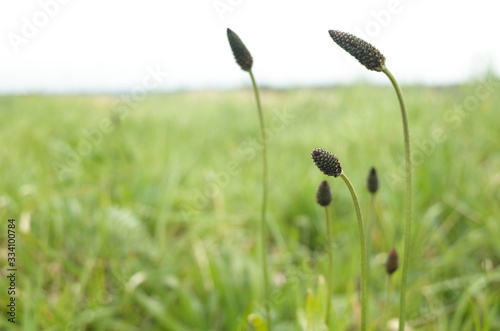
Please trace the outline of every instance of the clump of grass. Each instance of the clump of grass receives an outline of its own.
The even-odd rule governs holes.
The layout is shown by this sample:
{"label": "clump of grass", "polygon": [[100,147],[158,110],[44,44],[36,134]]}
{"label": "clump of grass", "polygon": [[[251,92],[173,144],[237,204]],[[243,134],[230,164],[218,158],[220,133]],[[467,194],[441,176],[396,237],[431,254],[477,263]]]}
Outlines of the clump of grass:
{"label": "clump of grass", "polygon": [[242,41],[237,34],[228,28],[227,35],[230,46],[237,63],[241,69],[248,72],[251,79],[258,112],[262,145],[262,192],[261,215],[261,251],[262,267],[264,290],[264,303],[268,330],[271,330],[271,320],[269,302],[269,297],[270,293],[269,286],[269,278],[267,264],[267,232],[266,213],[267,207],[268,185],[267,147],[264,129],[265,127],[263,114],[260,100],[259,91],[252,69],[253,63],[253,59],[250,53]]}
{"label": "clump of grass", "polygon": [[405,306],[406,284],[409,260],[411,233],[411,217],[412,195],[412,181],[410,153],[410,140],[409,127],[406,107],[401,89],[397,81],[385,64],[385,58],[379,50],[372,45],[354,35],[336,30],[328,30],[332,40],[354,57],[369,70],[383,72],[389,79],[394,88],[397,95],[401,111],[403,127],[403,131],[405,155],[406,195],[406,207],[404,238],[404,251],[402,271],[399,328],[400,331],[404,331],[405,311]]}
{"label": "clump of grass", "polygon": [[333,281],[333,256],[331,247],[332,237],[332,232],[330,223],[329,206],[332,200],[332,196],[330,186],[328,182],[325,180],[320,183],[320,184],[317,190],[316,197],[317,203],[324,208],[327,233],[328,264],[327,285],[327,291],[326,314],[326,325],[329,326],[330,322],[331,301],[332,297]]}
{"label": "clump of grass", "polygon": [[357,216],[361,251],[361,261],[360,259],[361,267],[361,329],[366,331],[367,291],[368,278],[367,275],[367,260],[364,227],[358,198],[353,186],[348,177],[344,174],[338,158],[330,152],[321,148],[317,148],[312,151],[311,156],[318,169],[326,175],[336,177],[341,177],[347,186],[351,194]]}

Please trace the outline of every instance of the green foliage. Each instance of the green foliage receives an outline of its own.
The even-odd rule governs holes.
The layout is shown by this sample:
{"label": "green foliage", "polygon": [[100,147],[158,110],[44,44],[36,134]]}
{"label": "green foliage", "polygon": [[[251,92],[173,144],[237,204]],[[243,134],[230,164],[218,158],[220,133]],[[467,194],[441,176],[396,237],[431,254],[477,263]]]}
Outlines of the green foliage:
{"label": "green foliage", "polygon": [[[366,172],[375,165],[380,183],[371,236],[370,329],[382,328],[398,314],[400,272],[393,275],[392,300],[384,312],[387,278],[384,267],[386,254],[391,248],[402,249],[404,177],[399,110],[391,87],[355,86],[313,90],[263,91],[269,149],[269,262],[272,284],[271,303],[258,302],[263,290],[258,255],[259,211],[261,186],[259,134],[252,91],[202,92],[150,95],[121,114],[117,109],[118,96],[0,96],[0,113],[3,125],[0,131],[1,182],[0,219],[17,219],[17,254],[20,280],[18,284],[17,326],[19,330],[252,330],[247,321],[260,322],[266,304],[270,304],[276,330],[301,330],[305,320],[321,328],[325,299],[317,278],[327,274],[326,233],[322,209],[314,202],[317,185],[323,178],[309,158],[310,151],[319,146],[336,152],[358,193],[365,212],[371,199],[365,187]],[[498,137],[499,82],[484,80],[455,88],[404,87],[411,125],[414,159],[414,237],[408,281],[408,322],[417,330],[500,329],[500,221],[500,167],[500,141]],[[332,306],[341,329],[355,328],[359,320],[358,279],[360,270],[356,220],[349,194],[340,181],[331,181],[333,201],[330,207],[333,233],[334,281]],[[0,320],[0,329],[12,327],[5,317]],[[5,307],[7,296],[1,295],[0,304]],[[5,243],[5,226],[0,238]]]}

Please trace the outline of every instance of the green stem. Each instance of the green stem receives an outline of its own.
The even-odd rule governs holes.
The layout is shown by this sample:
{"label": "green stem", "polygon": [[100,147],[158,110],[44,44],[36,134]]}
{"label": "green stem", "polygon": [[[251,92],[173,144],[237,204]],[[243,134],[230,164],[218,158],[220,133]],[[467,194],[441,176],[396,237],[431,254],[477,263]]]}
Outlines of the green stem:
{"label": "green stem", "polygon": [[361,213],[359,201],[356,193],[350,181],[346,175],[342,172],[341,176],[350,191],[355,208],[358,222],[360,243],[361,249],[361,330],[366,331],[367,301],[367,284],[368,284],[366,247],[365,240],[365,233]]}
{"label": "green stem", "polygon": [[400,304],[399,331],[404,331],[406,314],[405,313],[405,301],[407,276],[409,261],[411,234],[411,224],[412,188],[412,183],[410,141],[410,137],[407,112],[402,92],[395,78],[389,70],[384,66],[382,71],[385,73],[391,82],[396,92],[399,102],[402,116],[405,154],[406,186],[406,209],[404,235],[404,252],[402,268],[402,276],[401,285]]}
{"label": "green stem", "polygon": [[370,203],[368,209],[368,215],[366,221],[366,236],[367,252],[368,256],[371,256],[372,236],[372,229],[374,229],[374,222],[376,221],[375,214],[375,208],[376,194],[370,194]]}
{"label": "green stem", "polygon": [[[366,277],[368,280],[371,279],[371,273],[370,262],[372,251],[372,235],[373,223],[375,219],[374,214],[375,198],[375,194],[371,194],[371,199],[366,219],[365,226],[366,254],[367,262]],[[366,301],[369,302],[370,293],[368,291],[366,294]],[[366,313],[368,316],[369,306],[367,306]]]}
{"label": "green stem", "polygon": [[327,246],[328,252],[328,256],[327,291],[327,295],[326,318],[326,324],[329,328],[330,320],[330,316],[332,293],[333,271],[333,265],[332,242],[332,232],[330,223],[329,210],[327,206],[325,206],[325,217],[327,229],[327,240],[328,244]]}
{"label": "green stem", "polygon": [[387,287],[387,294],[386,299],[382,312],[382,321],[384,324],[387,320],[387,313],[390,306],[390,301],[392,294],[392,276],[390,275],[388,276]]}
{"label": "green stem", "polygon": [[261,239],[262,269],[264,281],[264,305],[266,313],[266,318],[268,326],[268,331],[272,330],[271,324],[270,307],[270,302],[269,297],[270,293],[269,288],[269,279],[267,263],[267,232],[266,213],[267,205],[268,183],[267,149],[264,128],[265,128],[263,114],[260,99],[259,92],[252,70],[248,70],[252,83],[258,111],[262,144],[262,193],[261,216]]}

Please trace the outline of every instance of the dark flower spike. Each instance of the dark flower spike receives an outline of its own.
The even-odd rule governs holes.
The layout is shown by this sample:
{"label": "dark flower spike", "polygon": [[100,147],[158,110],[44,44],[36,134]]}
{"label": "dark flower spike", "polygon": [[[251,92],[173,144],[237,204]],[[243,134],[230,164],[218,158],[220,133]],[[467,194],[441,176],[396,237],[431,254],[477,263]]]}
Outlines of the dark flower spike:
{"label": "dark flower spike", "polygon": [[323,181],[322,181],[318,187],[316,195],[316,199],[318,204],[324,207],[328,206],[331,202],[332,200],[332,196],[330,187],[329,183],[325,180]]}
{"label": "dark flower spike", "polygon": [[398,268],[399,263],[398,262],[398,255],[394,248],[389,253],[387,258],[386,265],[386,270],[388,275],[392,275]]}
{"label": "dark flower spike", "polygon": [[252,67],[253,63],[253,59],[250,53],[238,35],[228,28],[227,31],[227,35],[229,43],[236,61],[242,70],[246,71],[250,71]]}
{"label": "dark flower spike", "polygon": [[376,170],[373,166],[370,171],[369,175],[367,179],[367,187],[369,191],[373,194],[375,194],[378,190],[379,185],[378,180],[378,178]]}
{"label": "dark flower spike", "polygon": [[355,58],[369,70],[378,71],[382,71],[385,64],[385,58],[383,54],[381,54],[379,50],[369,43],[351,34],[335,30],[329,30],[329,34],[334,41],[336,43]]}
{"label": "dark flower spike", "polygon": [[328,151],[321,148],[317,148],[312,151],[311,155],[313,160],[316,165],[325,175],[337,177],[342,174],[342,168],[339,161],[337,157]]}

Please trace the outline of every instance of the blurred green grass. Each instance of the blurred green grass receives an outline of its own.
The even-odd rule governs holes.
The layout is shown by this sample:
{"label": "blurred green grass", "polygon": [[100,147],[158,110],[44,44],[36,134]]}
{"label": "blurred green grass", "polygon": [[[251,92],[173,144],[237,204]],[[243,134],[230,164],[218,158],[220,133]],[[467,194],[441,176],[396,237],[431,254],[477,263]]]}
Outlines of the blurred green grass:
{"label": "blurred green grass", "polygon": [[[262,288],[257,245],[260,196],[259,130],[253,96],[250,90],[216,92],[207,91],[149,95],[143,100],[126,103],[131,108],[118,108],[119,96],[0,96],[1,129],[0,134],[1,180],[0,213],[4,226],[0,238],[5,244],[7,219],[16,218],[18,282],[17,330],[250,330],[246,323],[248,314],[262,312]],[[325,297],[318,276],[326,274],[325,233],[322,209],[315,202],[315,190],[324,177],[310,161],[310,153],[316,146],[335,152],[359,194],[365,215],[370,199],[364,184],[370,167],[376,166],[381,183],[372,235],[370,321],[372,330],[384,328],[387,318],[396,318],[400,272],[395,273],[392,303],[383,313],[386,292],[385,255],[392,247],[402,252],[404,182],[401,176],[403,155],[401,120],[396,97],[390,88],[361,84],[321,89],[263,90],[262,100],[268,127],[270,177],[269,224],[271,230],[269,260],[273,281],[272,310],[277,330],[300,330],[300,318],[310,310],[310,290],[320,299]],[[500,152],[499,125],[500,82],[487,78],[459,86],[440,88],[417,86],[403,87],[408,107],[414,154],[414,236],[409,274],[408,312],[411,325],[418,330],[492,330],[500,328],[500,219]],[[328,178],[333,190],[332,216],[334,236],[334,304],[340,329],[355,328],[359,314],[356,290],[359,268],[356,218],[349,193],[339,179]],[[5,316],[0,321],[1,329],[13,328]],[[5,308],[7,295],[0,296],[0,305]],[[6,246],[2,244],[2,256],[7,256]]]}

